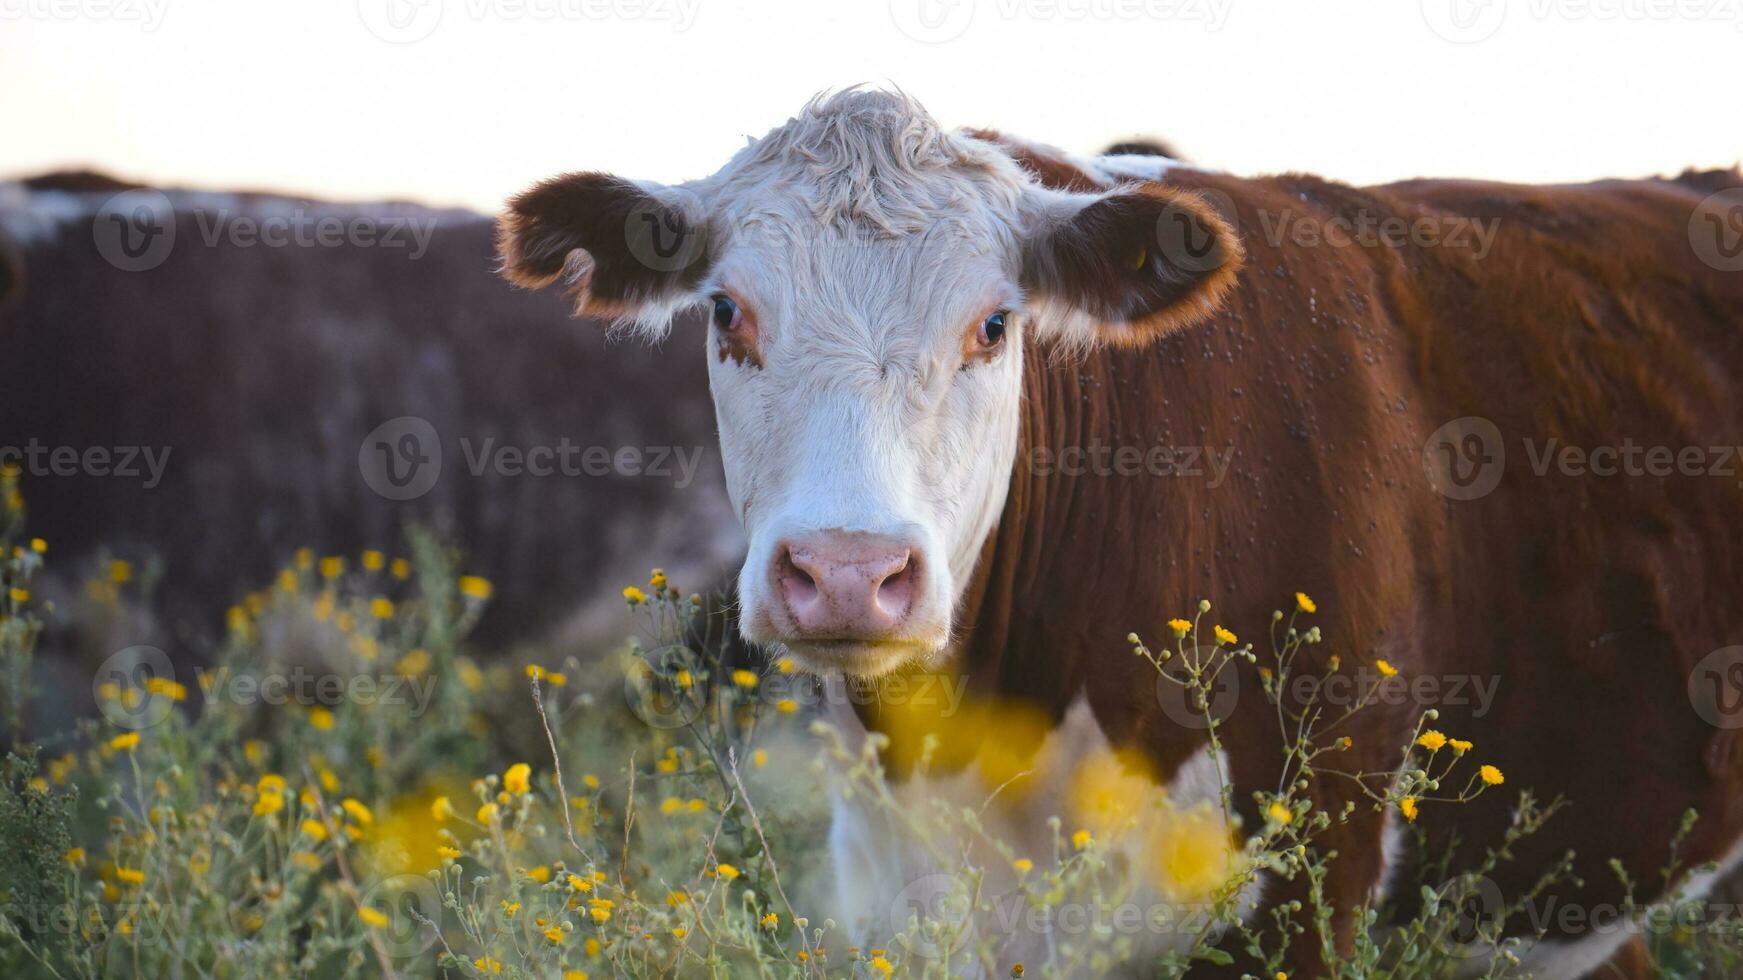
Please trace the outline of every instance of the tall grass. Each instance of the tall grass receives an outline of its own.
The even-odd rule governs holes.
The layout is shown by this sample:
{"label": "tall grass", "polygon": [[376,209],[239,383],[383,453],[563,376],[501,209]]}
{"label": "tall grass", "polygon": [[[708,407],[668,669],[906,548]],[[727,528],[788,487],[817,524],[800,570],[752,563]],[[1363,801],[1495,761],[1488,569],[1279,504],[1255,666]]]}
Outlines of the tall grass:
{"label": "tall grass", "polygon": [[[1334,719],[1278,705],[1286,777],[1260,800],[1263,827],[1232,828],[1233,787],[1191,806],[1169,800],[1131,759],[1074,759],[1072,783],[1044,848],[1027,850],[994,834],[987,810],[940,799],[918,807],[884,776],[893,757],[922,778],[957,748],[952,736],[996,723],[1004,705],[966,704],[861,742],[812,709],[813,686],[782,661],[744,665],[725,660],[720,603],[682,592],[661,573],[624,590],[627,642],[619,649],[484,658],[466,640],[493,591],[434,537],[410,534],[404,556],[294,554],[274,580],[240,599],[212,665],[189,677],[147,647],[110,656],[93,680],[99,711],[41,745],[19,745],[0,781],[0,972],[7,976],[793,976],[1098,975],[1136,957],[1166,976],[1239,957],[1256,976],[1287,975],[1284,945],[1298,933],[1330,936],[1331,908],[1318,898],[1330,858],[1316,842],[1343,814],[1314,810],[1306,788],[1334,772],[1343,741],[1319,736]],[[1516,975],[1513,942],[1500,936],[1500,915],[1471,916],[1485,876],[1519,836],[1539,832],[1557,809],[1520,794],[1517,820],[1484,867],[1416,891],[1407,917],[1382,908],[1347,910],[1365,924],[1352,948],[1321,943],[1329,971],[1341,976]],[[927,859],[928,895],[866,921],[838,919],[825,845],[832,803],[844,797],[900,826]],[[1207,716],[1219,674],[1241,659],[1264,666],[1271,700],[1320,638],[1305,595],[1274,621],[1264,653],[1199,614],[1155,649],[1134,635],[1131,647]],[[27,536],[15,473],[1,479],[0,711],[18,743],[35,702],[31,661],[42,627],[33,586],[53,551]],[[1503,775],[1480,767],[1480,749],[1437,731],[1425,712],[1402,774],[1349,773],[1363,802],[1409,824],[1417,809],[1502,791]],[[1657,957],[1671,976],[1736,962],[1736,945],[1708,930],[1658,933]],[[1178,912],[1160,952],[1151,929],[1099,923],[1079,932],[1057,928],[1066,909],[1149,907],[1150,895]],[[1307,878],[1314,900],[1253,917],[1253,885],[1261,875]],[[1010,909],[1051,928],[1040,959],[1014,960]],[[978,740],[972,761],[1016,786],[1033,760],[993,757]],[[122,603],[138,585],[119,567],[96,593]]]}

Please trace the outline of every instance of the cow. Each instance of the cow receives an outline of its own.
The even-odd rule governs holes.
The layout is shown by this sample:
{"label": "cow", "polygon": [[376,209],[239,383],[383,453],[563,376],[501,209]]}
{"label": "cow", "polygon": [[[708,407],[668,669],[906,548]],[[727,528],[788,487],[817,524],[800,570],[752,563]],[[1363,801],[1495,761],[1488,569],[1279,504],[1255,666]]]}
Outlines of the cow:
{"label": "cow", "polygon": [[[560,319],[560,300],[504,290],[494,271],[494,221],[487,214],[390,202],[352,204],[261,193],[157,189],[93,173],[53,173],[0,185],[0,462],[19,467],[31,535],[48,541],[48,576],[37,591],[56,602],[44,651],[66,674],[69,710],[44,712],[44,724],[62,724],[88,705],[91,667],[120,646],[158,644],[179,667],[199,663],[225,631],[226,607],[268,584],[299,548],[346,557],[354,569],[365,548],[402,555],[407,524],[432,526],[465,553],[463,569],[496,585],[476,638],[494,647],[544,642],[566,650],[598,650],[623,639],[621,588],[663,564],[674,582],[702,591],[735,572],[744,545],[725,502],[702,364],[680,365],[636,345],[608,345],[600,333],[555,334],[535,352],[504,341]],[[103,557],[132,560],[141,579],[159,567],[149,612],[156,622],[92,650],[74,636],[82,582]],[[414,474],[401,451],[415,437],[428,479],[394,486],[380,452],[403,478]],[[642,398],[604,397],[614,383],[639,389]],[[117,219],[137,254],[115,251]]]}
{"label": "cow", "polygon": [[[1024,742],[1066,761],[1101,744],[1137,754],[1174,797],[1206,796],[1206,759],[1232,782],[1236,825],[1252,832],[1280,775],[1276,706],[1263,696],[1265,659],[1232,664],[1238,696],[1220,725],[1221,759],[1207,752],[1207,734],[1161,706],[1155,665],[1132,654],[1127,632],[1161,639],[1205,597],[1217,623],[1259,634],[1294,593],[1329,642],[1304,648],[1313,670],[1494,682],[1493,698],[1371,703],[1351,719],[1340,769],[1387,774],[1421,762],[1410,743],[1428,706],[1436,728],[1471,741],[1504,785],[1463,804],[1376,809],[1340,779],[1312,780],[1315,809],[1338,815],[1315,846],[1334,858],[1322,886],[1335,910],[1327,937],[1310,926],[1287,949],[1291,971],[1321,969],[1321,943],[1348,951],[1363,904],[1392,897],[1434,856],[1469,869],[1507,832],[1523,786],[1568,805],[1489,876],[1511,902],[1570,850],[1572,870],[1539,898],[1588,910],[1624,899],[1613,858],[1649,898],[1696,893],[1743,855],[1743,762],[1732,721],[1690,693],[1715,652],[1743,641],[1743,484],[1735,477],[1575,467],[1562,452],[1641,444],[1684,451],[1737,444],[1743,411],[1743,277],[1690,247],[1704,201],[1743,186],[1736,170],[1562,187],[1425,179],[1362,189],[1307,175],[1236,177],[1155,158],[1084,159],[989,130],[947,131],[906,95],[854,88],[819,98],[708,177],[671,186],[582,171],[543,180],[506,204],[499,235],[504,274],[522,287],[560,286],[579,313],[658,339],[674,314],[701,307],[711,318],[706,355],[730,498],[750,542],[738,584],[743,637],[816,673],[877,689],[918,672],[943,673],[990,701],[1021,704],[1047,721],[1041,735],[998,726],[952,730],[953,739]],[[1638,933],[1554,915],[1545,923],[1509,920],[1528,972],[1565,977],[1640,964]],[[831,842],[846,899],[876,914],[904,884],[902,847],[863,808],[862,798],[838,802]],[[1116,461],[1152,448],[1207,447],[1231,461],[1221,479],[1127,469]],[[1254,915],[1309,897],[1306,876],[1263,875]],[[868,730],[887,729],[897,714],[872,697],[854,704]],[[1673,881],[1659,879],[1687,809],[1700,817],[1679,842]]]}

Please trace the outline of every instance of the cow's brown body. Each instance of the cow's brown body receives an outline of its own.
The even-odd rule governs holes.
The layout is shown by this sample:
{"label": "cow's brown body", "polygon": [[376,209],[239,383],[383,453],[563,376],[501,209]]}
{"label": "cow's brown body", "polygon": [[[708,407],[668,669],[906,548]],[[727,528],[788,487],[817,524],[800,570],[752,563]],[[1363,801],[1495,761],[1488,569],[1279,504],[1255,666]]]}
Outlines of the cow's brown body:
{"label": "cow's brown body", "polygon": [[[1582,888],[1563,881],[1551,894],[1587,908],[1624,897],[1607,860],[1616,858],[1654,896],[1683,811],[1702,815],[1679,855],[1683,867],[1722,857],[1743,828],[1743,759],[1690,702],[1686,679],[1708,653],[1743,641],[1743,476],[1538,476],[1526,445],[1716,447],[1743,441],[1743,275],[1707,266],[1689,246],[1690,217],[1706,195],[1743,182],[1736,172],[1553,188],[1426,180],[1359,190],[1309,177],[1247,179],[1185,171],[1167,180],[1233,202],[1247,258],[1238,283],[1216,318],[1145,349],[1107,348],[1076,358],[1029,351],[1021,448],[1004,513],[966,598],[956,663],[973,691],[1031,699],[1059,716],[1081,690],[1115,745],[1139,745],[1168,770],[1203,746],[1203,734],[1176,723],[1158,706],[1156,670],[1128,650],[1128,630],[1159,644],[1203,596],[1216,604],[1212,616],[1267,654],[1271,616],[1300,589],[1316,599],[1326,642],[1308,650],[1316,665],[1336,653],[1346,672],[1383,657],[1409,676],[1499,678],[1492,710],[1434,702],[1368,708],[1339,733],[1355,738],[1338,769],[1394,771],[1422,710],[1439,708],[1438,729],[1475,741],[1474,759],[1503,769],[1508,783],[1467,805],[1425,804],[1420,818],[1434,850],[1457,847],[1455,866],[1469,866],[1500,840],[1522,788],[1570,804],[1492,876],[1511,902],[1570,849]],[[1273,235],[1281,217],[1318,223],[1358,213],[1409,220],[1461,216],[1500,223],[1493,248],[1300,245]],[[1455,501],[1437,491],[1425,472],[1424,445],[1442,424],[1471,415],[1491,421],[1505,439],[1505,475],[1486,497]],[[1096,446],[1233,448],[1228,480],[1213,489],[1207,477],[1041,472],[1034,451]],[[1251,792],[1277,789],[1280,735],[1255,669],[1241,664],[1240,698],[1222,729],[1247,826],[1258,825]],[[1382,819],[1364,802],[1320,841],[1338,854],[1329,888],[1340,908],[1362,903],[1382,872]],[[1316,791],[1335,814],[1351,790],[1330,779]],[[1268,900],[1305,897],[1301,881],[1270,889]],[[1580,936],[1549,921],[1551,938]]]}

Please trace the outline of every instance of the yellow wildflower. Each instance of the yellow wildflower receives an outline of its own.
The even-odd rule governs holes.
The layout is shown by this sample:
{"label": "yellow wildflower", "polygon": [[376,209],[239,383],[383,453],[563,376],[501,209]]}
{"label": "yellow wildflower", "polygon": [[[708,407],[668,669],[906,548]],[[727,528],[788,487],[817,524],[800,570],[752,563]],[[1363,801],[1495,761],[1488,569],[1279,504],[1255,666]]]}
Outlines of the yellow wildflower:
{"label": "yellow wildflower", "polygon": [[450,819],[454,814],[450,798],[444,795],[438,797],[431,803],[430,810],[432,819],[439,823]]}
{"label": "yellow wildflower", "polygon": [[1492,765],[1483,765],[1479,771],[1480,778],[1486,785],[1497,786],[1504,784],[1504,776],[1498,768]]}
{"label": "yellow wildflower", "polygon": [[114,877],[122,883],[133,885],[142,885],[145,881],[145,873],[141,870],[123,867],[118,867],[114,869]]}
{"label": "yellow wildflower", "polygon": [[1472,742],[1458,739],[1449,739],[1448,744],[1457,754],[1462,755],[1470,750],[1474,747]]}
{"label": "yellow wildflower", "polygon": [[647,596],[641,589],[634,586],[630,586],[623,589],[622,594],[625,600],[631,605],[640,605],[646,602]]}
{"label": "yellow wildflower", "polygon": [[109,577],[111,582],[118,585],[128,583],[132,578],[132,567],[128,561],[117,559],[109,562]]}
{"label": "yellow wildflower", "polygon": [[516,763],[508,768],[504,773],[503,784],[507,791],[516,795],[524,795],[530,790],[530,765],[523,763]]}
{"label": "yellow wildflower", "polygon": [[1177,638],[1184,637],[1191,629],[1191,622],[1180,618],[1175,618],[1168,621],[1167,625],[1175,634]]}
{"label": "yellow wildflower", "polygon": [[48,546],[46,542],[42,537],[31,538],[30,547],[32,551],[39,554],[46,553]]}
{"label": "yellow wildflower", "polygon": [[1215,637],[1220,643],[1233,646],[1237,641],[1237,636],[1220,625],[1213,626],[1213,633]]}
{"label": "yellow wildflower", "polygon": [[500,974],[502,971],[502,964],[498,961],[489,957],[479,957],[473,961],[474,968],[482,972],[493,974]]}
{"label": "yellow wildflower", "polygon": [[526,876],[537,883],[543,884],[549,882],[551,878],[551,871],[549,867],[544,865],[525,870]]}
{"label": "yellow wildflower", "polygon": [[719,877],[731,881],[736,879],[740,876],[740,872],[735,866],[725,863],[717,864],[716,873]]}
{"label": "yellow wildflower", "polygon": [[1281,801],[1274,801],[1268,807],[1267,814],[1270,819],[1281,825],[1287,825],[1293,822],[1294,816],[1293,811]]}
{"label": "yellow wildflower", "polygon": [[1087,830],[1080,829],[1074,833],[1071,840],[1074,848],[1081,850],[1089,846],[1093,839],[1092,834]]}
{"label": "yellow wildflower", "polygon": [[262,793],[257,799],[253,807],[253,814],[259,817],[270,816],[280,811],[284,805],[283,797],[276,793]]}
{"label": "yellow wildflower", "polygon": [[107,744],[110,749],[116,751],[130,751],[137,747],[142,737],[138,732],[129,732],[111,738]]}
{"label": "yellow wildflower", "polygon": [[686,892],[680,890],[668,892],[666,896],[666,904],[671,907],[675,908],[687,904],[690,899]]}
{"label": "yellow wildflower", "polygon": [[566,938],[565,934],[561,928],[557,926],[553,926],[545,930],[544,935],[547,940],[554,944],[559,944]]}
{"label": "yellow wildflower", "polygon": [[345,566],[344,558],[336,556],[328,556],[321,559],[319,565],[319,572],[322,577],[328,579],[337,578],[343,574]]}
{"label": "yellow wildflower", "polygon": [[383,620],[391,619],[394,614],[394,603],[385,597],[377,596],[370,601],[370,612],[375,618]]}
{"label": "yellow wildflower", "polygon": [[458,579],[458,588],[462,595],[468,598],[480,601],[488,600],[493,595],[493,587],[489,580],[479,576],[465,575]]}
{"label": "yellow wildflower", "polygon": [[1027,858],[1019,858],[1014,861],[1012,866],[1017,873],[1022,874],[1027,874],[1033,867],[1033,861]]}
{"label": "yellow wildflower", "polygon": [[1388,678],[1398,675],[1398,670],[1385,659],[1376,659],[1375,666],[1382,676]]}
{"label": "yellow wildflower", "polygon": [[300,826],[301,831],[307,836],[318,842],[327,839],[328,832],[324,823],[314,819],[305,819]]}
{"label": "yellow wildflower", "polygon": [[323,706],[317,705],[310,709],[308,715],[308,721],[316,730],[325,731],[332,729],[334,722],[334,716],[332,712]]}
{"label": "yellow wildflower", "polygon": [[1317,607],[1313,600],[1303,592],[1295,592],[1297,608],[1302,612],[1310,614],[1316,613]]}
{"label": "yellow wildflower", "polygon": [[359,824],[366,825],[373,823],[374,818],[371,810],[357,799],[348,797],[341,801],[341,808]]}
{"label": "yellow wildflower", "polygon": [[80,847],[74,847],[66,851],[63,857],[63,861],[69,865],[76,867],[82,866],[86,860],[86,853],[84,848]]}
{"label": "yellow wildflower", "polygon": [[367,925],[376,928],[385,928],[389,923],[388,916],[370,906],[361,906],[358,911],[358,918]]}
{"label": "yellow wildflower", "polygon": [[1414,822],[1418,815],[1418,806],[1417,799],[1413,796],[1406,796],[1401,799],[1399,805],[1401,812],[1408,822]]}
{"label": "yellow wildflower", "polygon": [[1427,749],[1431,752],[1437,751],[1448,743],[1446,736],[1438,730],[1429,730],[1422,733],[1417,740],[1417,744]]}
{"label": "yellow wildflower", "polygon": [[756,687],[759,681],[758,675],[751,671],[744,669],[733,670],[731,677],[734,684],[747,689]]}
{"label": "yellow wildflower", "polygon": [[394,578],[403,580],[409,577],[410,571],[410,566],[408,561],[403,558],[394,558],[391,562],[389,567],[390,573]]}

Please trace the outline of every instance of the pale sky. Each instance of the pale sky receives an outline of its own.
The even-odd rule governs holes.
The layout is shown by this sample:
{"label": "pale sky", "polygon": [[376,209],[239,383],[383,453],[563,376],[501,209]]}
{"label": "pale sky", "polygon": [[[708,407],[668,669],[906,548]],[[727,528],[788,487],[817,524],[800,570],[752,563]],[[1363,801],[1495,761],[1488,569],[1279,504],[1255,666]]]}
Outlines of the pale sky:
{"label": "pale sky", "polygon": [[496,210],[503,198],[538,178],[567,169],[606,169],[634,178],[675,181],[712,173],[744,140],[786,120],[813,92],[863,81],[904,87],[947,125],[986,125],[1083,152],[1138,133],[1165,136],[1193,159],[1239,173],[1305,171],[1359,183],[1428,175],[1555,181],[1730,166],[1743,156],[1743,0],[772,0],[0,0],[0,178],[66,166],[92,166],[138,180],[199,187],[287,190],[343,199],[394,197]]}

